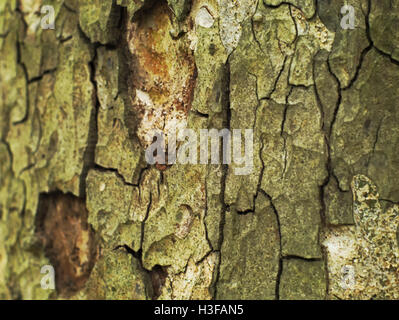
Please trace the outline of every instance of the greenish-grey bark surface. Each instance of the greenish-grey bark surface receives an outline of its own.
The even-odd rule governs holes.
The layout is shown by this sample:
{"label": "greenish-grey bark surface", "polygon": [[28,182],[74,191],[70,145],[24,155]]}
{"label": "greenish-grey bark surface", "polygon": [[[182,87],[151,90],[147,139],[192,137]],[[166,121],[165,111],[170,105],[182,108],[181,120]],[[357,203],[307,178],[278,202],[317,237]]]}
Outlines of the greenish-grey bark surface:
{"label": "greenish-grey bark surface", "polygon": [[[0,5],[0,299],[399,299],[399,46],[399,0],[81,0],[1,0]],[[152,142],[151,129],[168,130],[175,128],[206,129],[253,129],[253,168],[249,175],[236,175],[237,164],[147,164],[144,151]],[[55,271],[55,289],[43,288],[41,267],[52,266]],[[43,29],[43,6],[54,8],[54,29]],[[342,28],[346,13],[340,11],[345,4],[353,9],[354,28]]]}

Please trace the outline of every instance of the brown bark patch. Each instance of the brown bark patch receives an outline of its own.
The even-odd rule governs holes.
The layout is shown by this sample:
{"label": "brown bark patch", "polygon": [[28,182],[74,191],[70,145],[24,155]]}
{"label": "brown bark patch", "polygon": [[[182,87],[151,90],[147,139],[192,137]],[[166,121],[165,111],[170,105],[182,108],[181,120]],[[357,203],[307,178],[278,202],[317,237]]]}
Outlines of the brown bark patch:
{"label": "brown bark patch", "polygon": [[150,272],[152,286],[153,290],[153,294],[152,298],[153,300],[157,300],[160,295],[161,295],[163,287],[165,284],[166,279],[168,275],[166,268],[158,265],[156,265]]}
{"label": "brown bark patch", "polygon": [[[158,1],[150,8],[139,12],[133,21],[127,21],[127,39],[130,56],[129,67],[130,65],[131,82],[129,90],[134,114],[139,120],[136,134],[144,148],[148,147],[153,141],[153,130],[161,130],[165,135],[165,139],[171,130],[179,130],[187,127],[187,115],[192,103],[196,77],[196,68],[193,54],[188,40],[183,32],[177,37],[172,36],[179,27],[166,1]],[[191,25],[186,21],[187,29]]]}
{"label": "brown bark patch", "polygon": [[55,279],[57,292],[62,296],[70,296],[83,288],[89,276],[97,258],[97,245],[95,240],[93,231],[88,223],[88,212],[86,208],[84,199],[79,198],[72,195],[57,192],[49,194],[41,194],[40,196],[38,213],[36,219],[36,232],[45,249],[46,255],[49,259],[55,270]]}

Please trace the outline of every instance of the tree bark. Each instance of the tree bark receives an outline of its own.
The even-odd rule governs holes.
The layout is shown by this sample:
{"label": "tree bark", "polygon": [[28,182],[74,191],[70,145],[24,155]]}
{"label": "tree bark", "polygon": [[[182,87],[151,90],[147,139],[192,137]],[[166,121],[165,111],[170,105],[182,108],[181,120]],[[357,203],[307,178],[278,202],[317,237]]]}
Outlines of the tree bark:
{"label": "tree bark", "polygon": [[[399,299],[399,182],[399,127],[399,0],[191,0],[3,0],[0,5],[0,299],[322,299]],[[253,168],[249,175],[236,175],[238,164],[148,164],[144,151],[153,143],[152,129],[168,132],[189,127],[199,135],[200,129],[253,129]],[[43,289],[41,267],[50,265],[55,271],[55,289]],[[354,28],[344,29],[342,22],[350,13],[340,12],[345,4],[354,8]],[[48,17],[42,10],[44,5],[54,8],[55,29],[42,28]]]}

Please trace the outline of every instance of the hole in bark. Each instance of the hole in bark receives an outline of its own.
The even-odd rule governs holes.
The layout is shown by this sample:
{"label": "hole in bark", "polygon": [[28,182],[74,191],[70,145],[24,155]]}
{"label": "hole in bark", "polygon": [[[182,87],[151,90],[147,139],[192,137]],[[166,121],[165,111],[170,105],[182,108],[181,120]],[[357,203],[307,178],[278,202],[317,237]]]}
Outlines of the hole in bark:
{"label": "hole in bark", "polygon": [[88,222],[88,212],[85,205],[85,200],[77,197],[71,194],[64,194],[60,192],[54,192],[47,194],[41,194],[39,200],[38,212],[36,218],[36,233],[44,248],[46,254],[55,270],[55,283],[58,294],[67,297],[72,295],[84,287],[94,265],[97,257],[97,245],[94,237],[94,233]]}
{"label": "hole in bark", "polygon": [[153,295],[152,299],[155,300],[161,295],[163,286],[164,286],[167,276],[167,272],[166,268],[159,265],[155,265],[150,272],[151,279],[153,290]]}

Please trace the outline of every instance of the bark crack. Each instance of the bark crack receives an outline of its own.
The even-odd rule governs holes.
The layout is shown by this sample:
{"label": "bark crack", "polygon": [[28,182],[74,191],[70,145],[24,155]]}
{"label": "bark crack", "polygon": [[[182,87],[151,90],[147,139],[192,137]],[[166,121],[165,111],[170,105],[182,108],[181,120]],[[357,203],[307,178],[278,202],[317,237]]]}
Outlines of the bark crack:
{"label": "bark crack", "polygon": [[276,218],[278,228],[279,242],[279,259],[277,275],[276,279],[275,296],[276,300],[280,300],[280,286],[281,278],[283,270],[283,257],[284,259],[282,252],[282,238],[281,229],[280,218],[277,210],[273,202],[272,197],[268,194],[262,189],[258,190],[263,193],[270,202],[272,208]]}
{"label": "bark crack", "polygon": [[[220,276],[220,270],[222,258],[222,246],[224,238],[224,229],[226,217],[226,212],[230,212],[230,206],[226,204],[225,199],[225,195],[226,187],[228,172],[228,164],[222,164],[222,175],[220,200],[222,205],[222,211],[219,228],[218,248],[214,251],[219,253],[219,261],[217,267],[215,268],[216,274],[215,281],[213,285],[214,289],[214,299],[217,295],[217,286]],[[223,107],[226,118],[226,128],[230,130],[231,117],[230,94],[230,77],[231,73],[230,68],[230,59],[228,57],[225,65],[226,79],[225,89],[226,95],[226,101]]]}
{"label": "bark crack", "polygon": [[[90,80],[93,86],[93,96],[94,106],[91,111],[90,118],[87,145],[83,158],[83,166],[81,176],[80,175],[79,193],[81,197],[86,197],[86,180],[90,169],[95,168],[95,156],[96,148],[98,140],[98,112],[100,105],[98,94],[97,83],[95,76],[96,75],[95,64],[97,57],[97,45],[94,45],[94,54],[93,59],[89,62],[90,76]],[[83,32],[80,33],[84,34]]]}

